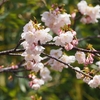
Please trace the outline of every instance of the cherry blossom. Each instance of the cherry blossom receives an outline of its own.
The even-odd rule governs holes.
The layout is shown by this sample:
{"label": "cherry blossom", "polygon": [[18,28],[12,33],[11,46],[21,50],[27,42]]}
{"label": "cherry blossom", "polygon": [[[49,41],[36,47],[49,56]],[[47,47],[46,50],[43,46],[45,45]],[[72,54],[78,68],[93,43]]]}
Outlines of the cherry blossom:
{"label": "cherry blossom", "polygon": [[78,51],[75,53],[75,57],[79,64],[84,64],[86,59],[86,56],[84,52]]}
{"label": "cherry blossom", "polygon": [[[76,78],[78,79],[82,79],[83,78],[83,74],[82,74],[78,72],[76,72]],[[76,70],[80,71],[82,70],[78,67],[75,67]]]}
{"label": "cherry blossom", "polygon": [[54,37],[55,44],[59,46],[62,45],[60,46],[64,46],[68,43],[72,42],[73,38],[73,35],[71,31],[67,31],[66,33],[62,33],[58,36]]}
{"label": "cherry blossom", "polygon": [[35,89],[36,90],[40,88],[40,86],[44,84],[44,80],[35,78],[35,79],[32,80],[32,84],[33,83],[31,87]]}
{"label": "cherry blossom", "polygon": [[40,71],[40,75],[42,79],[46,82],[52,80],[52,77],[51,77],[49,69],[46,67],[42,68]]}
{"label": "cherry blossom", "polygon": [[92,80],[90,80],[88,84],[89,84],[90,87],[95,88],[99,86],[100,84],[100,75],[95,75]]}
{"label": "cherry blossom", "polygon": [[97,18],[98,20],[100,17],[100,6],[98,5],[94,7],[90,6],[88,6],[86,1],[84,0],[81,1],[77,4],[79,12],[83,15],[84,15],[81,19],[80,21],[84,23],[84,24],[88,23],[86,24],[91,23],[97,23],[98,22]]}
{"label": "cherry blossom", "polygon": [[54,33],[59,34],[59,32],[60,28],[64,26],[65,25],[70,25],[71,23],[70,19],[71,15],[66,13],[61,14],[63,13],[58,13],[55,11],[51,11],[47,12],[48,11],[44,12],[41,16],[42,16],[41,20],[46,23],[44,24],[49,27]]}
{"label": "cherry blossom", "polygon": [[35,29],[33,25],[33,21],[31,19],[23,28],[23,32],[28,32],[29,31],[34,33]]}

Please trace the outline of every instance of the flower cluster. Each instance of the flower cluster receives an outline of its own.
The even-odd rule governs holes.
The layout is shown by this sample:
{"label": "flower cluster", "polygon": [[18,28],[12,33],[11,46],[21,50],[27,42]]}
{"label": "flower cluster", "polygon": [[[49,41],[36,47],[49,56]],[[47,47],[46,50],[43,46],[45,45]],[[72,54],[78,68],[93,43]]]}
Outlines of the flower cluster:
{"label": "flower cluster", "polygon": [[[70,25],[71,23],[70,19],[71,15],[64,12],[63,13],[61,12],[59,7],[56,7],[56,8],[48,12],[47,11],[42,14],[41,16],[42,16],[41,20],[46,23],[44,24],[51,29],[54,33],[59,34],[59,32],[60,28],[64,26],[65,25]],[[59,13],[58,14],[58,12],[59,12]]]}
{"label": "flower cluster", "polygon": [[[76,72],[76,75],[77,79],[83,79],[83,81],[87,83],[90,87],[95,88],[100,86],[100,75],[95,75],[92,80],[90,77],[86,76],[85,76],[79,72]],[[75,67],[76,70],[80,71],[82,70],[78,67]]]}
{"label": "flower cluster", "polygon": [[[56,50],[52,49],[50,52],[50,54],[51,56],[56,58],[59,59],[59,60],[64,62],[65,63],[70,64],[75,62],[75,56],[68,56],[62,53],[61,48]],[[49,66],[50,65],[52,69],[60,72],[64,69],[62,68],[68,68],[68,66],[63,64],[62,63],[57,61],[53,59],[50,59],[48,62]]]}
{"label": "flower cluster", "polygon": [[[39,24],[30,20],[29,23],[26,24],[23,29],[23,34],[22,32],[21,37],[24,41],[20,44],[24,47],[25,51],[21,54],[24,58],[25,60],[26,69],[31,70],[32,73],[28,76],[31,80],[29,84],[30,86],[36,90],[37,89],[46,82],[51,80],[52,78],[50,74],[50,70],[45,66],[47,65],[51,66],[51,69],[61,72],[64,68],[72,68],[76,73],[77,80],[78,79],[83,79],[83,81],[90,85],[90,87],[96,88],[97,87],[100,85],[100,75],[95,75],[92,73],[93,72],[86,69],[84,70],[82,70],[78,67],[74,67],[70,65],[76,61],[79,63],[77,64],[89,65],[87,64],[92,64],[94,60],[94,54],[88,51],[89,50],[96,51],[90,46],[91,47],[85,53],[83,49],[79,51],[75,51],[77,52],[73,55],[68,55],[62,50],[67,51],[72,50],[72,49],[79,44],[78,40],[76,36],[76,31],[75,31],[71,28],[71,21],[70,19],[71,15],[64,12],[66,11],[60,7],[56,5],[56,6],[53,5],[51,10],[49,11],[44,12],[41,16],[42,16],[41,20],[44,22],[47,28],[45,28]],[[83,17],[81,18],[81,22],[86,23],[94,23],[99,21],[96,19],[100,18],[100,6],[92,7],[88,6],[86,2],[87,1],[80,1],[77,6],[79,11]],[[49,49],[47,50],[48,49],[44,46],[51,44],[49,43],[54,43],[52,44],[58,48]],[[44,55],[44,50],[47,54],[47,52],[51,52],[49,56]],[[50,31],[52,31],[57,34],[53,35],[51,35],[49,33]],[[100,69],[100,62],[98,62],[95,64],[99,66],[98,68]],[[94,76],[90,76],[91,72],[93,75]],[[39,77],[36,77],[36,74],[38,74]],[[45,60],[43,59],[46,57],[47,57]],[[54,57],[55,59],[52,58]],[[85,75],[84,73],[85,71]]]}
{"label": "flower cluster", "polygon": [[39,25],[41,24],[37,24],[32,21],[28,21],[30,22],[28,23],[24,26],[22,36],[21,34],[22,39],[26,40],[25,41],[21,43],[25,50],[26,51],[22,53],[22,56],[25,58],[26,62],[27,69],[34,71],[36,73],[40,72],[41,79],[37,79],[35,76],[34,78],[32,77],[31,87],[35,88],[33,89],[37,89],[41,86],[40,85],[44,84],[44,82],[45,82],[52,79],[51,75],[50,77],[50,72],[48,68],[44,67],[44,65],[41,61],[43,60],[43,57],[41,57],[41,53],[43,52],[45,48],[44,47],[39,45],[39,43],[42,44],[44,44],[52,40],[52,36],[48,33],[50,30],[49,28],[44,29]]}
{"label": "flower cluster", "polygon": [[90,53],[87,54],[87,58],[86,55],[84,52],[78,51],[75,53],[75,57],[79,64],[86,64],[84,65],[92,64],[94,60],[93,56],[94,58],[94,54]]}
{"label": "flower cluster", "polygon": [[53,9],[48,12],[47,11],[42,14],[41,16],[42,16],[41,20],[45,23],[46,26],[50,28],[53,32],[57,34],[59,36],[55,36],[53,40],[54,42],[55,40],[55,45],[65,47],[66,50],[71,50],[74,46],[78,44],[78,41],[76,37],[76,32],[70,28],[71,22],[70,18],[71,16],[71,15],[64,12],[63,11],[62,13],[63,9],[61,10],[61,7],[58,6],[56,7],[53,6]]}
{"label": "flower cluster", "polygon": [[65,32],[61,31],[59,36],[55,36],[53,40],[54,42],[55,40],[55,45],[64,47],[66,50],[71,50],[74,46],[78,44],[78,40],[75,38],[76,34],[76,32],[74,31],[69,31]]}
{"label": "flower cluster", "polygon": [[86,1],[84,0],[81,1],[77,4],[79,12],[83,15],[83,16],[80,21],[86,24],[87,22],[87,24],[90,23],[95,23],[99,21],[97,19],[99,18],[100,20],[100,6],[98,5],[94,7],[90,6],[88,6]]}

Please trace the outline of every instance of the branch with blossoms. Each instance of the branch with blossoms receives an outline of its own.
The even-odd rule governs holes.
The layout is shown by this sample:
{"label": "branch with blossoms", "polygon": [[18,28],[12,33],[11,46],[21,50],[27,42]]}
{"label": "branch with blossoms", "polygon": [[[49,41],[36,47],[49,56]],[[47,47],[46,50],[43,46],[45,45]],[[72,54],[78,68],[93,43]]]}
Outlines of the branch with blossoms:
{"label": "branch with blossoms", "polygon": [[[24,58],[24,62],[19,65],[13,65],[10,67],[5,68],[1,67],[0,69],[0,73],[5,72],[15,73],[21,72],[28,71],[28,75],[27,75],[30,81],[29,82],[30,87],[36,90],[40,88],[44,83],[49,81],[52,80],[52,76],[50,75],[50,69],[51,69],[57,71],[62,72],[63,69],[67,69],[69,68],[75,71],[77,79],[81,79],[90,86],[90,87],[95,88],[100,86],[100,74],[99,76],[100,68],[100,61],[98,60],[96,63],[97,67],[96,69],[92,69],[87,66],[91,66],[94,62],[95,64],[94,58],[95,60],[99,59],[100,54],[100,51],[96,50],[90,43],[86,48],[82,48],[78,47],[79,42],[83,40],[85,40],[83,38],[79,39],[77,37],[77,32],[71,27],[75,27],[76,23],[76,17],[77,13],[80,14],[78,18],[80,18],[80,21],[85,24],[96,23],[97,23],[99,18],[100,18],[100,6],[98,5],[94,7],[91,7],[87,5],[86,1],[81,1],[77,4],[78,10],[72,14],[68,14],[66,13],[64,7],[63,9],[63,5],[58,6],[57,4],[52,5],[51,9],[41,14],[42,18],[41,19],[43,23],[44,21],[45,27],[43,26],[35,20],[34,21],[30,20],[23,28],[23,32],[21,35],[21,39],[15,48],[10,50],[2,51],[1,50],[0,55],[6,55],[15,56],[13,55],[21,56]],[[80,64],[84,66],[83,69],[79,68],[81,67],[71,66],[77,62],[79,66],[81,65]],[[67,53],[73,51],[74,55],[71,55],[67,54]],[[15,76],[19,77],[20,78],[24,78],[23,76],[19,76],[15,74]],[[24,48],[22,49],[18,49],[20,45]],[[73,26],[71,22],[72,20],[74,21],[74,25]],[[85,38],[86,39],[88,39],[93,38],[91,37],[93,36]],[[53,47],[55,48],[56,47],[58,49],[52,49]],[[52,31],[53,35],[49,33]],[[99,34],[97,37],[100,38]],[[51,68],[49,69],[48,65]],[[49,50],[46,48],[50,48]],[[84,10],[83,8],[84,5]]]}

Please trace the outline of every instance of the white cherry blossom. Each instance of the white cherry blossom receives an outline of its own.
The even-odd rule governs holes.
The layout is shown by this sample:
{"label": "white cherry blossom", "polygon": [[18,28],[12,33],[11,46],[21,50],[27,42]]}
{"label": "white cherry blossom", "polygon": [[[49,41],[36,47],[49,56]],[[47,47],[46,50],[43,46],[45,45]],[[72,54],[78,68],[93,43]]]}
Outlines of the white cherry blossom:
{"label": "white cherry blossom", "polygon": [[35,54],[33,55],[41,54],[44,50],[45,48],[42,46],[36,45],[36,47],[33,43],[32,45],[30,45],[26,48],[26,52],[29,54]]}
{"label": "white cherry blossom", "polygon": [[75,61],[75,56],[73,56],[61,55],[63,56],[59,59],[62,61],[68,64],[74,63]]}
{"label": "white cherry blossom", "polygon": [[32,70],[37,73],[39,71],[42,69],[43,69],[44,66],[43,63],[36,63],[32,66]]}
{"label": "white cherry blossom", "polygon": [[77,71],[81,71],[82,70],[78,67],[75,67],[75,70],[77,70],[76,73],[76,78],[78,79],[82,79],[83,75],[84,74],[82,74]]}
{"label": "white cherry blossom", "polygon": [[52,40],[52,37],[48,32],[51,30],[48,28],[44,29],[38,30],[35,32],[34,38],[35,36],[34,41],[36,43],[38,43],[39,40],[41,44],[46,44],[44,43],[48,42]]}
{"label": "white cherry blossom", "polygon": [[40,86],[44,84],[44,80],[35,78],[34,80],[33,78],[33,85],[31,87],[36,90],[40,88]]}
{"label": "white cherry blossom", "polygon": [[32,69],[32,68],[34,64],[35,63],[31,61],[27,61],[26,63],[27,69]]}
{"label": "white cherry blossom", "polygon": [[86,56],[84,52],[78,51],[75,53],[75,57],[79,64],[81,64],[85,63]]}
{"label": "white cherry blossom", "polygon": [[53,70],[61,72],[63,70],[64,66],[65,65],[61,63],[55,60],[54,60],[52,64],[51,65],[51,69],[53,69]]}
{"label": "white cherry blossom", "polygon": [[24,52],[20,55],[26,58],[25,59],[26,61],[30,61],[34,59],[34,55],[33,54],[29,55],[31,54],[27,54],[27,52]]}
{"label": "white cherry blossom", "polygon": [[33,25],[33,21],[31,20],[23,27],[23,31],[26,32],[30,31],[34,33],[35,29]]}
{"label": "white cherry blossom", "polygon": [[35,38],[33,33],[30,31],[26,32],[25,32],[21,34],[22,39],[25,39],[26,42],[30,44],[32,44],[33,43]]}
{"label": "white cherry blossom", "polygon": [[49,69],[46,67],[42,68],[40,71],[40,75],[42,79],[46,82],[52,80],[52,77],[51,77]]}
{"label": "white cherry blossom", "polygon": [[100,84],[100,75],[95,75],[92,80],[90,80],[88,84],[89,84],[90,87],[95,88],[99,86]]}
{"label": "white cherry blossom", "polygon": [[87,2],[85,0],[81,0],[77,5],[79,11],[84,15],[86,15]]}
{"label": "white cherry blossom", "polygon": [[95,63],[97,64],[95,65],[99,65],[97,66],[100,67],[100,61],[99,61]]}
{"label": "white cherry blossom", "polygon": [[73,35],[71,31],[67,31],[66,33],[62,33],[58,36],[54,37],[55,44],[59,46],[61,45],[62,46],[66,45],[68,43],[72,42],[73,38]]}
{"label": "white cherry blossom", "polygon": [[55,49],[57,50],[53,49],[51,50],[50,53],[51,56],[58,58],[62,56],[62,50],[61,52],[62,48],[58,48],[60,49]]}
{"label": "white cherry blossom", "polygon": [[83,81],[86,83],[89,83],[90,79],[89,77],[85,77],[84,79],[83,77]]}

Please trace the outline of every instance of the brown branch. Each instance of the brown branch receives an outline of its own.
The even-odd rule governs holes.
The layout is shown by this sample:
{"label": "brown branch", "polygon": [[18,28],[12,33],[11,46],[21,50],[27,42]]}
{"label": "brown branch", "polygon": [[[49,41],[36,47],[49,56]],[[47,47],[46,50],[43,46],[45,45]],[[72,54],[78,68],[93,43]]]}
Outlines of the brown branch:
{"label": "brown branch", "polygon": [[[75,47],[72,50],[78,50],[78,51],[88,52],[89,53],[97,54],[97,53],[100,54],[100,51],[97,51],[97,50],[88,50],[88,49],[83,49],[83,48]],[[54,43],[43,44],[42,46],[56,46]],[[59,46],[60,47],[64,49],[64,47]],[[58,46],[57,47],[58,47]]]}
{"label": "brown branch", "polygon": [[71,69],[84,75],[85,76],[86,76],[92,79],[93,77],[90,75],[76,69],[70,65],[56,58],[45,53],[41,53],[46,56],[59,62],[65,65],[66,65]]}
{"label": "brown branch", "polygon": [[100,54],[100,51],[92,50],[83,49],[83,48],[74,47],[73,49],[85,52],[91,53],[95,54],[96,53]]}
{"label": "brown branch", "polygon": [[24,49],[15,49],[17,50],[13,49],[11,49],[9,50],[2,51],[1,50],[0,55],[10,55],[10,53],[17,53],[24,52],[26,50]]}
{"label": "brown branch", "polygon": [[12,69],[12,67],[0,68],[0,73],[7,72],[21,72],[26,70],[27,69],[23,69],[19,70],[19,68],[23,68],[24,66],[21,65],[23,64],[25,60],[23,60],[17,65],[18,67],[18,69]]}
{"label": "brown branch", "polygon": [[11,72],[9,73],[16,72],[20,72],[29,71],[31,70],[24,69],[20,69],[18,68],[23,67],[25,66],[21,66],[16,69],[14,69],[11,67],[2,68],[0,69],[0,73],[7,72]]}

